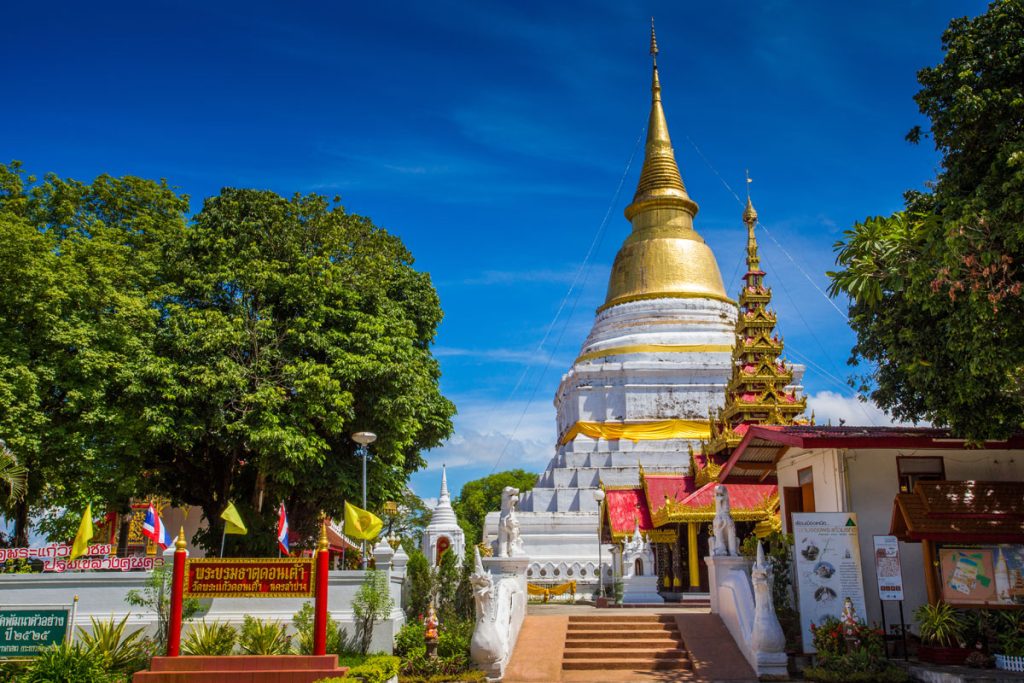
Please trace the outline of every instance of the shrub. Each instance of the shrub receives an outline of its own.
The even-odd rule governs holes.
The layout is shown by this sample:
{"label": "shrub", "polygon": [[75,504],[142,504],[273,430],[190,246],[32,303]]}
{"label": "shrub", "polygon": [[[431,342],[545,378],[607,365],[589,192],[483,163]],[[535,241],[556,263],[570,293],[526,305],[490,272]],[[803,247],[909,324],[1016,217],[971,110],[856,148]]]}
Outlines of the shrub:
{"label": "shrub", "polygon": [[385,683],[392,678],[398,675],[400,667],[400,661],[398,657],[383,655],[368,658],[364,663],[350,668],[347,674],[347,679],[359,680],[365,683]]}
{"label": "shrub", "polygon": [[366,577],[353,600],[352,607],[356,624],[356,635],[359,651],[364,654],[368,652],[372,640],[373,628],[378,621],[387,617],[395,604],[390,594],[388,573],[376,570],[366,571]]}
{"label": "shrub", "polygon": [[465,619],[450,621],[446,624],[442,623],[439,634],[438,647],[438,656],[444,658],[462,656],[469,658],[470,652],[470,645],[475,625],[473,621]]}
{"label": "shrub", "polygon": [[406,580],[408,588],[408,599],[405,608],[408,621],[421,620],[426,613],[429,604],[434,594],[435,576],[424,554],[416,549],[409,553],[409,559],[406,569]]}
{"label": "shrub", "polygon": [[19,683],[112,683],[120,679],[119,675],[111,674],[107,669],[105,658],[98,652],[90,650],[80,644],[65,644],[51,646],[41,649],[39,655],[28,664],[24,672],[18,679]]}
{"label": "shrub", "polygon": [[[172,571],[172,566],[164,564],[154,567],[141,591],[133,589],[126,594],[125,600],[129,605],[147,608],[155,612],[157,616],[157,632],[156,643],[158,652],[166,652],[170,611],[170,602]],[[193,618],[199,610],[200,606],[199,601],[195,598],[187,597],[183,599],[182,622],[187,621]]]}
{"label": "shrub", "polygon": [[209,624],[204,620],[192,627],[183,641],[181,647],[182,654],[193,656],[223,656],[231,654],[237,640],[237,631],[233,626],[216,621]]}
{"label": "shrub", "polygon": [[804,670],[804,679],[829,683],[867,683],[873,681],[884,683],[897,683],[907,680],[906,672],[893,665],[885,656],[885,643],[882,631],[859,621],[852,629],[852,649],[847,652],[846,625],[835,617],[829,617],[820,624],[811,626],[813,644],[817,652],[817,666]]}
{"label": "shrub", "polygon": [[255,655],[283,655],[292,653],[291,638],[287,633],[287,626],[276,621],[265,621],[246,615],[238,640],[239,646],[244,654]]}
{"label": "shrub", "polygon": [[[299,654],[310,655],[313,651],[314,605],[307,601],[293,617],[293,625],[297,631],[296,640],[296,648]],[[326,650],[328,654],[342,654],[341,641],[341,629],[328,613],[327,627]]]}
{"label": "shrub", "polygon": [[83,647],[104,657],[107,667],[112,670],[128,673],[144,668],[150,657],[153,643],[145,638],[143,629],[138,629],[125,636],[128,614],[117,623],[112,619],[101,621],[91,617],[92,631],[88,633],[83,627],[78,627],[78,638]]}
{"label": "shrub", "polygon": [[408,659],[413,657],[419,650],[425,650],[425,628],[421,623],[415,622],[408,622],[401,627],[396,637],[394,650],[395,654],[403,659]]}

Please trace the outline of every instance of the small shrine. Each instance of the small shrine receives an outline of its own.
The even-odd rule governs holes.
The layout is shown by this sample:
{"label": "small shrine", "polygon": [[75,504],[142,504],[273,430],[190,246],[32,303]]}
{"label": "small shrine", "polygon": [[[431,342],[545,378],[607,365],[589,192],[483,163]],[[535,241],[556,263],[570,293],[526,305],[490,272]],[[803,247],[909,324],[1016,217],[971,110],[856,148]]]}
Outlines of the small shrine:
{"label": "small shrine", "polygon": [[465,535],[457,520],[456,515],[452,507],[447,484],[446,467],[443,466],[440,492],[438,502],[433,510],[430,524],[424,530],[421,547],[429,562],[433,565],[439,564],[442,556],[448,550],[454,551],[459,564],[463,561],[465,553]]}

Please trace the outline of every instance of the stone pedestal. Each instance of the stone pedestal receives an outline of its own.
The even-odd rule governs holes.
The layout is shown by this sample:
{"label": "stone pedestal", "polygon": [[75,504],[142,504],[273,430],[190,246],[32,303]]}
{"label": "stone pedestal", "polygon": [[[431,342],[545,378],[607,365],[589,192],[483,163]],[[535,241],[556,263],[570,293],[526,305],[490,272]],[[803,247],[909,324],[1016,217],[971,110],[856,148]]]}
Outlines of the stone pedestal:
{"label": "stone pedestal", "polygon": [[[708,578],[711,608],[711,613],[720,614],[719,587],[730,571],[737,570],[744,572],[749,584],[750,571],[752,560],[740,556],[710,556],[705,558],[705,562],[708,568]],[[751,610],[753,605],[751,601]]]}

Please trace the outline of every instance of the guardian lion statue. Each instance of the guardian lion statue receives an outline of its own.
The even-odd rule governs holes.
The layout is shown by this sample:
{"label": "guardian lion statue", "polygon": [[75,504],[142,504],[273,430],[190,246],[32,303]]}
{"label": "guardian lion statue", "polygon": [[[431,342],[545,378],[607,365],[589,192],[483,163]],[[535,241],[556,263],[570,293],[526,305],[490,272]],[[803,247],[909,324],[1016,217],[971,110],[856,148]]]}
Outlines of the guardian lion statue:
{"label": "guardian lion statue", "polygon": [[731,509],[728,489],[723,484],[718,484],[715,488],[715,506],[716,512],[713,521],[714,543],[712,556],[739,556],[735,523],[731,515]]}

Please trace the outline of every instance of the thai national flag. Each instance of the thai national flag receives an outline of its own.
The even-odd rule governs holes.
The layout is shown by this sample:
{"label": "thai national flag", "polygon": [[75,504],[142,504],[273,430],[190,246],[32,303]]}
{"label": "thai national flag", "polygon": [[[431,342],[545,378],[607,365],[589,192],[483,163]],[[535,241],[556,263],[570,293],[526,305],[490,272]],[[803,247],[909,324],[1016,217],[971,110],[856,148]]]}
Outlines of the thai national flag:
{"label": "thai national flag", "polygon": [[279,514],[277,530],[277,538],[279,547],[284,555],[289,555],[289,544],[288,540],[289,528],[285,506],[282,501],[279,510]]}
{"label": "thai national flag", "polygon": [[161,550],[165,549],[170,546],[173,542],[164,524],[151,503],[147,510],[145,518],[142,527],[142,535],[160,545]]}

